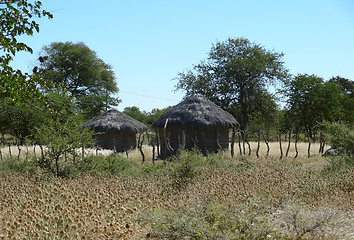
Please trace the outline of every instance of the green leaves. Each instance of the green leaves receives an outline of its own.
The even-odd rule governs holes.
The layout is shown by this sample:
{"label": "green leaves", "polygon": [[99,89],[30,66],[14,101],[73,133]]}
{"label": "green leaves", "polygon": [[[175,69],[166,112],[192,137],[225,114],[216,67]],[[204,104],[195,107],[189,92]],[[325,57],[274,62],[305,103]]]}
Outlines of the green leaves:
{"label": "green leaves", "polygon": [[263,99],[267,92],[266,87],[270,84],[275,85],[288,79],[288,71],[285,67],[281,59],[284,54],[266,50],[266,49],[260,45],[251,42],[244,38],[229,39],[223,42],[217,42],[212,48],[206,61],[194,66],[194,71],[189,70],[185,73],[180,73],[177,78],[178,82],[175,88],[185,90],[187,94],[200,93],[204,95],[224,108],[232,113],[241,124],[241,129],[245,130],[250,116],[257,113],[261,108]]}
{"label": "green leaves", "polygon": [[117,98],[110,95],[118,92],[118,88],[115,79],[114,73],[111,66],[105,63],[101,59],[97,57],[96,53],[87,47],[84,43],[60,42],[55,42],[51,44],[43,47],[43,56],[48,56],[46,61],[39,61],[40,66],[39,70],[45,79],[52,79],[55,84],[61,84],[69,90],[76,100],[79,112],[85,115],[87,119],[100,114],[110,106],[115,106],[121,101]]}
{"label": "green leaves", "polygon": [[26,44],[17,40],[18,37],[24,34],[31,36],[33,35],[34,31],[39,32],[39,25],[34,21],[30,21],[31,18],[36,17],[44,17],[53,18],[52,14],[43,10],[41,11],[42,4],[38,1],[33,4],[30,3],[25,0],[5,0],[0,3],[6,5],[0,8],[0,49],[3,53],[0,57],[0,98],[7,98],[14,102],[20,102],[27,99],[32,99],[37,97],[39,92],[38,87],[48,84],[47,82],[35,76],[29,76],[18,70],[13,70],[9,65],[16,53],[20,51],[27,51],[31,53],[34,51]]}
{"label": "green leaves", "polygon": [[342,107],[340,103],[341,91],[339,87],[330,82],[326,82],[321,78],[314,75],[298,75],[291,81],[287,85],[287,98],[288,96],[287,106],[289,118],[299,128],[304,128],[308,131],[314,128],[324,121],[335,121],[338,117]]}

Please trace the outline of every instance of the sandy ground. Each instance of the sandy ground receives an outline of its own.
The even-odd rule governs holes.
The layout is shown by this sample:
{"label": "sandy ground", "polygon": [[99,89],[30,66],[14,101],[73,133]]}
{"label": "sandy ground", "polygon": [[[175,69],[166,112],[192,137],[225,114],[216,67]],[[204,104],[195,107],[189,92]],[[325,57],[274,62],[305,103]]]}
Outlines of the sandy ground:
{"label": "sandy ground", "polygon": [[[2,156],[7,156],[11,154],[13,156],[18,156],[20,152],[20,156],[24,156],[28,153],[34,153],[38,156],[42,155],[41,154],[41,150],[39,146],[13,146],[9,147],[7,146],[0,149]],[[308,154],[308,143],[300,142],[302,143],[298,143],[298,159],[307,158]],[[281,155],[280,151],[280,147],[278,142],[270,142],[269,145],[270,149],[269,156],[277,158]],[[114,152],[110,150],[85,149],[85,154],[91,154],[98,155],[96,154],[108,155]],[[322,155],[319,152],[319,143],[312,143],[310,149],[311,157],[318,157]],[[152,160],[152,146],[144,145],[143,150],[145,157],[146,161]],[[137,149],[128,152],[128,158],[132,158],[137,160],[142,158],[140,151]],[[265,143],[260,143],[259,156],[265,157],[267,153],[267,147]],[[291,143],[289,151],[288,158],[294,158],[296,153],[294,143]],[[257,142],[250,142],[251,150],[251,156],[256,156]],[[288,146],[288,142],[282,142],[283,157],[285,157],[286,151]],[[234,148],[235,155],[240,154],[239,147],[238,143],[235,143]],[[247,156],[249,153],[249,149],[246,143],[245,148]],[[230,155],[230,149],[223,154]],[[325,151],[331,147],[329,146],[325,146]],[[124,156],[126,156],[126,153],[118,153]],[[81,149],[77,151],[81,153]],[[154,153],[157,154],[157,152]]]}

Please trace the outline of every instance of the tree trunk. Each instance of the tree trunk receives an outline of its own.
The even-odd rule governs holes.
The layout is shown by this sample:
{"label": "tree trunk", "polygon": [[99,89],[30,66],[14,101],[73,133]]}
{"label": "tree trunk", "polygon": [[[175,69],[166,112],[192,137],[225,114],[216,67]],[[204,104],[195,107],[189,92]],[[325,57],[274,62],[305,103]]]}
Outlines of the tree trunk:
{"label": "tree trunk", "polygon": [[296,130],[295,137],[295,149],[296,153],[294,158],[296,159],[298,156],[298,150],[297,146],[298,138],[298,133]]}
{"label": "tree trunk", "polygon": [[311,144],[311,139],[309,135],[308,137],[308,158],[312,157],[311,156],[310,152]]}
{"label": "tree trunk", "polygon": [[154,165],[155,161],[155,144],[153,144],[152,149],[152,162]]}
{"label": "tree trunk", "polygon": [[249,157],[251,154],[251,147],[249,142],[246,138],[246,142],[248,146],[249,150]]}
{"label": "tree trunk", "polygon": [[234,155],[234,149],[235,135],[235,127],[232,128],[232,132],[231,147],[231,156],[233,159]]}
{"label": "tree trunk", "polygon": [[238,132],[238,143],[240,154],[241,156],[242,154],[241,141],[241,135],[239,130]]}
{"label": "tree trunk", "polygon": [[256,151],[256,157],[259,158],[259,153],[260,145],[260,141],[261,129],[259,129],[258,136],[258,143]]}
{"label": "tree trunk", "polygon": [[320,143],[319,154],[321,154],[322,155],[324,151],[324,147],[325,143],[322,130],[320,132]]}
{"label": "tree trunk", "polygon": [[157,156],[160,156],[160,154],[159,147],[160,147],[159,144],[159,140],[158,131],[159,130],[155,129],[156,142],[157,152]]}
{"label": "tree trunk", "polygon": [[289,130],[288,140],[288,144],[285,156],[287,159],[289,151],[290,150],[291,138],[291,136],[292,130],[293,129]]}
{"label": "tree trunk", "polygon": [[16,143],[18,150],[18,154],[17,158],[19,159],[20,158],[21,150],[20,146],[20,142],[17,138],[16,142],[17,144]]}
{"label": "tree trunk", "polygon": [[268,139],[265,137],[264,132],[262,129],[262,133],[261,131],[264,140],[267,147],[267,152],[266,157],[268,157],[270,150]]}
{"label": "tree trunk", "polygon": [[246,134],[243,130],[241,133],[242,134],[243,148],[243,155],[245,155],[245,148],[246,138]]}
{"label": "tree trunk", "polygon": [[[145,161],[145,156],[143,152],[142,147],[144,139],[144,138],[143,134],[139,134],[138,145],[139,150],[142,156],[142,163],[146,162]],[[142,140],[141,138],[142,136]]]}
{"label": "tree trunk", "polygon": [[282,144],[281,133],[279,133],[279,138],[280,152],[280,159],[282,159],[283,155]]}

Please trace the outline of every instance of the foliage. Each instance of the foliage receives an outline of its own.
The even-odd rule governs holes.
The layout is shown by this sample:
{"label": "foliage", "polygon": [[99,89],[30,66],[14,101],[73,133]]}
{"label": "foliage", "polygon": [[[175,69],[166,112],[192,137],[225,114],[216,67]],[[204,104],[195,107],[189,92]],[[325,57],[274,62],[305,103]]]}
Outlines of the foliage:
{"label": "foliage", "polygon": [[189,151],[183,151],[180,155],[176,157],[172,160],[173,162],[170,168],[169,172],[172,179],[172,184],[174,189],[179,190],[183,189],[190,183],[200,174],[200,168],[199,170],[198,165],[200,166],[202,162],[200,157],[200,153],[199,153],[195,150],[191,152]]}
{"label": "foliage", "polygon": [[116,154],[112,154],[108,156],[95,156],[91,155],[86,157],[81,161],[76,164],[75,165],[79,173],[88,173],[93,175],[108,176],[110,175],[115,176],[123,175],[136,176],[143,175],[140,164],[134,161],[125,158],[120,155]]}
{"label": "foliage", "polygon": [[65,163],[67,159],[63,159],[63,157],[67,157],[68,155],[74,159],[78,156],[77,150],[90,146],[93,142],[93,132],[90,130],[81,126],[82,121],[79,116],[73,115],[73,104],[70,97],[64,93],[53,93],[46,96],[47,101],[46,102],[48,109],[48,115],[42,124],[34,128],[33,135],[36,143],[46,148],[40,162],[40,166],[54,173],[58,176],[65,175]]}
{"label": "foliage", "polygon": [[262,109],[260,109],[252,114],[249,119],[248,133],[251,137],[253,136],[254,137],[258,136],[259,131],[263,131],[264,132],[268,135],[273,131],[278,129],[279,127],[279,121],[281,121],[282,113],[282,111],[277,109],[277,105],[275,101],[275,96],[274,96],[269,93],[265,92],[263,96],[262,97]]}
{"label": "foliage", "polygon": [[[205,203],[201,206],[188,207],[185,209],[177,209],[173,211],[151,211],[143,214],[138,220],[147,223],[151,223],[152,227],[150,236],[162,239],[247,239],[270,239],[270,233],[273,232],[268,221],[264,216],[264,212],[261,213],[262,210],[254,206],[241,206],[239,207],[220,205],[209,203]],[[279,237],[278,239],[284,239]]]}
{"label": "foliage", "polygon": [[263,98],[271,100],[270,96],[266,88],[269,84],[275,85],[288,77],[288,73],[282,61],[283,54],[267,50],[262,46],[258,44],[252,43],[248,40],[243,38],[230,39],[224,42],[217,42],[211,49],[208,59],[194,66],[194,71],[190,70],[184,73],[180,73],[177,78],[178,82],[175,88],[185,90],[188,94],[197,93],[201,93],[233,114],[239,122],[241,126],[241,130],[245,130],[249,120],[250,116],[258,112],[268,111],[264,107],[269,105],[263,105]]}
{"label": "foliage", "polygon": [[24,174],[28,174],[33,175],[38,171],[37,166],[37,159],[33,156],[32,156],[24,161],[20,160],[16,157],[13,157],[10,156],[6,157],[0,161],[0,171],[10,173],[14,173],[18,174],[19,173]]}
{"label": "foliage", "polygon": [[314,75],[298,75],[286,85],[286,94],[288,98],[287,105],[287,114],[286,118],[289,122],[288,124],[299,129],[301,128],[305,130],[309,137],[313,138],[313,131],[319,128],[321,123],[324,121],[334,121],[338,117],[341,110],[340,98],[341,90],[338,86],[330,82],[326,82],[321,78]]}
{"label": "foliage", "polygon": [[333,77],[328,81],[335,84],[341,88],[342,90],[341,97],[340,101],[342,106],[342,110],[339,116],[342,121],[344,121],[349,124],[353,124],[354,122],[354,110],[353,112],[354,106],[354,81],[338,76],[337,77]]}
{"label": "foliage", "polygon": [[341,170],[348,168],[352,168],[354,165],[354,132],[353,128],[343,124],[326,122],[324,125],[326,130],[327,136],[332,147],[335,148],[336,156],[329,156],[325,158],[329,162],[329,166],[325,170],[325,172],[333,172]]}
{"label": "foliage", "polygon": [[118,88],[115,81],[114,73],[111,66],[105,63],[99,58],[95,52],[90,49],[82,42],[77,43],[67,42],[56,42],[43,47],[42,55],[47,57],[47,61],[40,61],[40,66],[39,71],[45,79],[52,79],[55,84],[64,85],[69,91],[75,99],[80,113],[84,115],[87,120],[100,114],[110,106],[115,106],[121,101],[111,95],[118,92]]}
{"label": "foliage", "polygon": [[145,124],[147,119],[147,113],[143,111],[142,113],[139,108],[140,107],[134,106],[130,107],[125,107],[123,111],[123,113],[124,113],[133,118]]}
{"label": "foliage", "polygon": [[324,125],[328,135],[329,141],[333,147],[338,149],[339,153],[353,157],[354,157],[354,131],[353,127],[348,126],[344,124],[336,123],[332,123],[326,122],[325,125]]}
{"label": "foliage", "polygon": [[32,129],[36,126],[43,120],[42,115],[38,109],[22,104],[14,104],[10,102],[4,100],[0,100],[0,116],[1,114],[0,123],[0,132],[3,134],[9,134],[15,137],[20,140],[21,144],[25,144],[25,139],[30,137]]}
{"label": "foliage", "polygon": [[136,106],[131,106],[133,107],[128,107],[124,108],[123,113],[124,113],[137,120],[147,125],[151,125],[154,121],[164,113],[172,107],[168,107],[161,109],[155,108],[151,110],[151,112],[142,111]]}
{"label": "foliage", "polygon": [[0,17],[1,21],[0,28],[0,49],[3,53],[0,57],[0,98],[19,103],[24,100],[32,99],[40,96],[39,92],[39,88],[45,88],[45,86],[49,85],[49,82],[41,78],[35,74],[33,75],[24,74],[19,70],[15,70],[9,65],[16,53],[16,52],[25,51],[32,53],[32,49],[26,44],[18,40],[18,37],[24,35],[32,36],[35,31],[39,33],[39,25],[34,20],[30,21],[35,17],[48,17],[50,20],[53,16],[50,13],[42,9],[42,5],[40,1],[36,1],[32,4],[26,0],[6,0],[0,2]]}

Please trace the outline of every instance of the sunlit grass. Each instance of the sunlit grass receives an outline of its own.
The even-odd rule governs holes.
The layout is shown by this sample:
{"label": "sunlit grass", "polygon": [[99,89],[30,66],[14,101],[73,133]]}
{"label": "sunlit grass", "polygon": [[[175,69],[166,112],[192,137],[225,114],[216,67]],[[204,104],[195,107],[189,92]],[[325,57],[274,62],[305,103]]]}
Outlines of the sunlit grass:
{"label": "sunlit grass", "polygon": [[[39,171],[32,173],[18,173],[0,172],[0,239],[143,239],[172,234],[173,226],[182,226],[186,233],[193,233],[192,229],[198,229],[201,239],[206,239],[216,235],[225,236],[236,233],[241,234],[242,229],[253,232],[255,236],[264,236],[269,239],[279,238],[297,239],[300,235],[304,239],[349,239],[354,235],[354,169],[350,168],[324,175],[320,170],[326,162],[322,157],[316,156],[309,159],[305,157],[280,159],[275,149],[269,157],[245,157],[237,156],[230,158],[229,152],[203,157],[194,152],[184,152],[179,156],[165,163],[160,160],[152,165],[151,147],[144,146],[146,161],[142,165],[140,152],[135,150],[128,153],[128,160],[125,153],[97,157],[94,150],[89,167],[96,166],[95,172],[91,172],[87,169],[69,178],[57,178],[52,175]],[[162,215],[167,222],[175,225],[160,224]],[[224,227],[226,235],[217,232],[220,227]],[[252,239],[248,233],[242,232],[243,236]],[[106,161],[111,161],[112,165],[102,165]],[[253,225],[248,221],[257,217]],[[314,227],[307,232],[306,226]],[[316,222],[324,222],[317,227]],[[186,222],[180,222],[184,219],[191,219]],[[15,156],[12,161],[18,161]],[[240,212],[244,215],[234,215]],[[217,221],[212,220],[213,215]]]}

